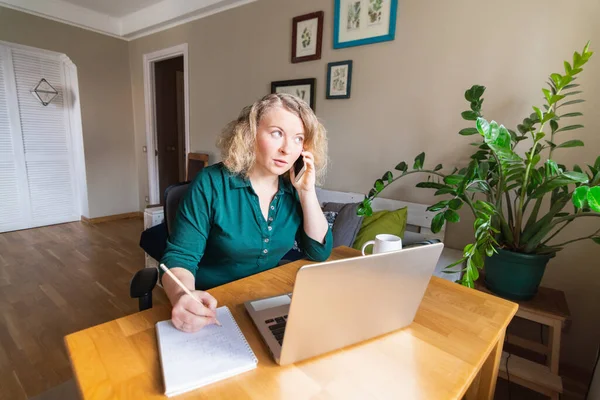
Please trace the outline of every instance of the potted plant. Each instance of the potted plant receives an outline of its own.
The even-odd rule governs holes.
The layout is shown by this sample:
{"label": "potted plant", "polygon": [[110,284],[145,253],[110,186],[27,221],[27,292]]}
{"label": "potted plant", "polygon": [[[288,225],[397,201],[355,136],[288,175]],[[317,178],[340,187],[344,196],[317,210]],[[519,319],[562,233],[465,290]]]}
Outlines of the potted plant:
{"label": "potted plant", "polygon": [[431,223],[432,232],[439,232],[445,221],[454,223],[460,220],[457,210],[466,205],[475,216],[473,242],[465,246],[462,259],[446,268],[464,264],[462,284],[471,288],[485,263],[485,284],[493,291],[502,296],[514,299],[526,299],[535,296],[548,260],[565,246],[575,241],[591,239],[600,245],[600,228],[591,234],[560,243],[553,240],[558,233],[576,219],[600,217],[600,157],[585,169],[575,164],[571,169],[552,160],[556,152],[585,145],[581,140],[561,140],[561,133],[584,127],[569,122],[583,114],[579,112],[566,112],[564,108],[585,101],[576,97],[581,93],[574,82],[591,55],[588,42],[581,53],[575,52],[571,63],[564,61],[565,74],[552,73],[547,88],[542,89],[546,104],[541,108],[533,107],[534,112],[517,125],[518,133],[483,117],[481,110],[485,88],[476,84],[464,93],[471,109],[462,113],[462,119],[475,122],[475,127],[464,128],[458,133],[463,136],[477,135],[481,140],[470,144],[476,147],[466,167],[445,173],[441,164],[431,169],[425,168],[425,152],[417,155],[411,170],[405,161],[396,165],[397,177],[390,170],[378,179],[358,209],[359,215],[371,215],[371,201],[396,180],[415,173],[428,174],[427,181],[418,183],[417,187],[435,189],[435,195],[451,196],[429,207],[429,211],[437,212]]}

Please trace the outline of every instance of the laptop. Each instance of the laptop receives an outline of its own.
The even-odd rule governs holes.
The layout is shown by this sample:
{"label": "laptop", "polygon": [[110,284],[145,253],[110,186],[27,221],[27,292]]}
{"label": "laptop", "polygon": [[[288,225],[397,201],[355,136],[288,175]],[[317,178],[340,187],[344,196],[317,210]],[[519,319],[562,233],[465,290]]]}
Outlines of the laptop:
{"label": "laptop", "polygon": [[443,248],[442,242],[434,244],[367,256],[362,256],[302,266],[297,272],[293,293],[245,302],[245,307],[276,362],[281,365],[286,365],[354,344],[404,327],[412,323],[439,258]]}

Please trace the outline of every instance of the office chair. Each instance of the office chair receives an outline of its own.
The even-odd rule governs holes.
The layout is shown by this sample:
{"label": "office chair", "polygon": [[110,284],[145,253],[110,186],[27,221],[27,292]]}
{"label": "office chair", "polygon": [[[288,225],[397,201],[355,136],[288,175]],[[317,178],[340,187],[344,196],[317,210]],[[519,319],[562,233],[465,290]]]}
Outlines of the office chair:
{"label": "office chair", "polygon": [[[143,232],[140,241],[140,246],[155,259],[160,260],[166,246],[166,241],[172,229],[179,205],[180,201],[188,190],[190,182],[184,182],[171,185],[165,190],[164,197],[164,222],[165,226],[157,226],[150,228]],[[152,307],[152,291],[156,284],[159,276],[158,269],[154,268],[143,268],[134,275],[130,283],[130,298],[138,298],[140,311],[148,309]],[[166,227],[166,235],[163,233]]]}

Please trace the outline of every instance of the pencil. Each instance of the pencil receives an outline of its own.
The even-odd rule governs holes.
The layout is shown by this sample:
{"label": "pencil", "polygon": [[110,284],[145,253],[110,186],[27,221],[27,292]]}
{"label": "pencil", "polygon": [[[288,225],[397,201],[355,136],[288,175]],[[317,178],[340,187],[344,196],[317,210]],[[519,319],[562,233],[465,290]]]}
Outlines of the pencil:
{"label": "pencil", "polygon": [[[186,294],[190,295],[195,301],[204,306],[204,304],[189,291],[189,290],[165,265],[161,263],[160,266],[161,269],[174,280],[175,283],[182,288]],[[216,325],[221,326],[222,326],[220,322],[215,318],[216,324]]]}

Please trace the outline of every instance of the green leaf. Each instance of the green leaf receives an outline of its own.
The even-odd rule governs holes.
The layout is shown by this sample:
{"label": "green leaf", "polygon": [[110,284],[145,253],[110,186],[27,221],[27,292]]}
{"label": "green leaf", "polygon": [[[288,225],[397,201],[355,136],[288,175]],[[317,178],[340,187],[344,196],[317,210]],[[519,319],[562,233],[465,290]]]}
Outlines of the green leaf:
{"label": "green leaf", "polygon": [[590,209],[591,209],[596,212],[600,212],[600,186],[596,186],[591,188],[590,188],[588,192],[587,198]]}
{"label": "green leaf", "polygon": [[562,172],[559,168],[556,162],[550,159],[548,159],[545,164],[546,168],[546,175],[553,176],[560,174]]}
{"label": "green leaf", "polygon": [[444,178],[444,182],[449,185],[457,185],[461,183],[464,178],[464,176],[462,175],[449,175],[445,177]]}
{"label": "green leaf", "polygon": [[439,189],[445,188],[449,187],[445,185],[440,183],[432,182],[421,182],[417,184],[416,183],[416,187],[420,188],[424,188]]}
{"label": "green leaf", "polygon": [[547,141],[545,141],[552,149],[556,147],[556,143],[555,145],[553,142],[545,140]]}
{"label": "green leaf", "polygon": [[581,56],[578,52],[574,52],[573,59],[573,67],[575,68],[579,68],[577,67],[581,66]]}
{"label": "green leaf", "polygon": [[415,158],[414,162],[413,169],[420,169],[423,167],[425,158],[425,154],[426,153],[422,152]]}
{"label": "green leaf", "polygon": [[471,89],[473,93],[473,97],[476,99],[479,99],[483,94],[486,88],[483,86],[478,85],[474,85]]}
{"label": "green leaf", "polygon": [[569,105],[581,103],[586,101],[583,99],[577,99],[575,100],[568,101],[559,105],[558,107],[561,107]]}
{"label": "green leaf", "polygon": [[558,145],[557,148],[565,148],[576,147],[580,147],[584,146],[584,143],[580,140],[570,140],[568,141]]}
{"label": "green leaf", "polygon": [[462,118],[466,120],[470,120],[474,121],[477,120],[478,116],[476,112],[469,110],[470,111],[465,111],[461,113]]}
{"label": "green leaf", "polygon": [[551,119],[550,124],[552,131],[552,133],[556,133],[555,132],[558,128],[558,124],[556,120],[552,120]]}
{"label": "green leaf", "polygon": [[384,183],[381,179],[377,179],[374,185],[375,189],[379,192],[383,190],[384,188]]}
{"label": "green leaf", "polygon": [[583,93],[583,91],[575,91],[571,92],[563,93],[563,95],[564,97],[571,96]]}
{"label": "green leaf", "polygon": [[535,136],[535,140],[536,142],[539,141],[545,137],[545,133],[543,132],[537,132]]}
{"label": "green leaf", "polygon": [[563,131],[568,131],[577,129],[581,128],[585,127],[584,126],[580,124],[575,124],[577,125],[571,125],[563,127],[559,129],[554,133],[557,133]]}
{"label": "green leaf", "polygon": [[494,145],[498,146],[505,149],[510,149],[511,142],[511,138],[509,133],[507,129],[502,125],[498,128],[498,137],[497,135],[495,142],[494,140]]}
{"label": "green leaf", "polygon": [[456,198],[451,200],[450,200],[448,204],[448,207],[453,210],[458,210],[462,207],[463,203],[461,199]]}
{"label": "green leaf", "polygon": [[404,172],[406,172],[408,167],[406,163],[406,162],[403,161],[396,165],[395,169]]}
{"label": "green leaf", "polygon": [[596,244],[600,244],[600,236],[596,237],[593,237],[592,239]]}
{"label": "green leaf", "polygon": [[449,201],[447,200],[443,200],[429,207],[425,210],[433,212],[438,211],[447,207],[449,203]]}
{"label": "green leaf", "polygon": [[555,113],[552,111],[551,111],[543,115],[543,119],[541,121],[542,124],[544,124],[550,120],[551,120],[556,117]]}
{"label": "green leaf", "polygon": [[568,61],[564,61],[564,63],[565,71],[567,75],[571,75],[572,68],[569,62]]}
{"label": "green leaf", "polygon": [[533,107],[533,108],[537,115],[540,121],[543,119],[543,113],[538,107],[534,106]]}
{"label": "green leaf", "polygon": [[594,166],[596,169],[600,169],[600,157],[599,155],[595,161]]}
{"label": "green leaf", "polygon": [[448,187],[447,188],[443,188],[438,190],[434,193],[435,196],[445,194],[449,194],[456,195],[456,190]]}
{"label": "green leaf", "polygon": [[444,218],[448,221],[453,222],[455,223],[460,221],[460,217],[459,214],[454,211],[455,210],[447,209],[444,214]]}
{"label": "green leaf", "polygon": [[587,183],[588,179],[589,179],[586,174],[571,171],[567,171],[557,176],[551,178],[541,185],[537,187],[531,195],[531,197],[536,198],[540,197],[556,188],[562,187],[570,184],[581,183]]}
{"label": "green leaf", "polygon": [[433,170],[433,171],[437,171],[442,169],[443,168],[442,164],[438,164]]}
{"label": "green leaf", "polygon": [[559,116],[559,118],[566,118],[573,117],[582,116],[584,115],[580,112],[572,112],[574,113],[569,113]]}
{"label": "green leaf", "polygon": [[472,128],[472,127],[470,128],[466,128],[459,131],[459,134],[464,136],[475,135],[473,134],[478,134],[478,132],[477,128]]}
{"label": "green leaf", "polygon": [[[581,85],[577,84],[571,84],[567,85],[562,89],[567,90],[573,88],[579,87]],[[576,79],[575,77],[574,79]]]}
{"label": "green leaf", "polygon": [[440,213],[436,214],[432,220],[431,227],[432,233],[436,233],[440,232],[445,220],[445,213],[441,212],[443,213]]}
{"label": "green leaf", "polygon": [[480,200],[476,200],[474,204],[474,208],[477,210],[483,211],[487,211],[488,214],[492,215],[496,213],[496,211],[493,205],[485,201]]}
{"label": "green leaf", "polygon": [[486,136],[488,133],[490,129],[490,125],[486,120],[482,118],[478,118],[476,123],[477,129],[482,136]]}
{"label": "green leaf", "polygon": [[382,177],[381,179],[383,180],[387,180],[389,185],[393,180],[393,175],[391,171],[387,171]]}
{"label": "green leaf", "polygon": [[570,171],[566,171],[562,173],[562,176],[566,177],[574,181],[574,182],[583,183],[587,183],[589,179],[589,178],[586,173]]}
{"label": "green leaf", "polygon": [[528,132],[530,128],[529,129],[526,125],[520,124],[517,125],[517,130],[522,134],[524,134]]}
{"label": "green leaf", "polygon": [[469,102],[473,102],[477,100],[473,97],[472,87],[471,89],[466,90],[464,94],[465,99]]}
{"label": "green leaf", "polygon": [[551,100],[552,96],[552,93],[547,89],[543,88],[542,90],[547,101],[550,105],[552,104]]}
{"label": "green leaf", "polygon": [[580,186],[574,190],[572,197],[572,201],[575,206],[576,207],[581,209],[582,208],[587,207],[587,196],[590,188],[587,186]]}

